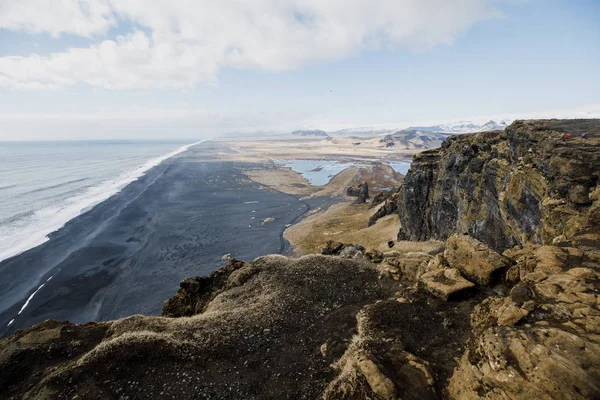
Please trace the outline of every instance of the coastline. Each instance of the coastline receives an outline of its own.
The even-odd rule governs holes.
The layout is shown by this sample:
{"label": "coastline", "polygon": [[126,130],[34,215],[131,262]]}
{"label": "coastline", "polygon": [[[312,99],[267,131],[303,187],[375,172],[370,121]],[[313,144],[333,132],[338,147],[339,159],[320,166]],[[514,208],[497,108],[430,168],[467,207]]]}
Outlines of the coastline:
{"label": "coastline", "polygon": [[150,159],[135,168],[124,171],[113,179],[107,180],[95,186],[90,187],[82,193],[69,198],[65,200],[65,205],[62,209],[54,210],[43,209],[36,212],[41,212],[47,216],[43,226],[36,227],[35,231],[30,233],[26,240],[21,241],[10,247],[10,249],[0,250],[0,263],[5,260],[18,255],[47,241],[49,235],[60,229],[70,220],[82,214],[112,196],[116,194],[127,185],[141,177],[152,168],[158,165],[162,162],[174,156],[203,141],[199,141],[191,144],[184,145],[176,149],[156,157]]}
{"label": "coastline", "polygon": [[[328,197],[300,201],[299,197],[272,190],[247,178],[242,172],[251,166],[245,163],[218,160],[213,157],[216,150],[224,151],[223,146],[211,141],[187,146],[185,150],[163,161],[107,199],[69,221],[48,236],[47,242],[0,262],[0,305],[0,335],[4,336],[46,319],[69,320],[76,323],[114,319],[140,313],[154,315],[160,314],[162,303],[176,291],[180,281],[189,276],[206,275],[226,263],[222,258],[225,253],[248,261],[265,254],[287,252],[290,246],[283,237],[283,230],[311,208],[324,207],[338,201]],[[262,222],[268,218],[276,218],[273,222]]]}

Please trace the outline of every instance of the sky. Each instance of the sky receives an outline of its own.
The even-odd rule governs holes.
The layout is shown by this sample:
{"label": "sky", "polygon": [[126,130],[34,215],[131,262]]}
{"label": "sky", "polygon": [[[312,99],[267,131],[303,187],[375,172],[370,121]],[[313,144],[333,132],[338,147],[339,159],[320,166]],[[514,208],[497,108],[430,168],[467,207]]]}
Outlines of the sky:
{"label": "sky", "polygon": [[600,117],[600,0],[216,0],[0,0],[0,140],[141,139],[189,139],[250,132],[287,132],[302,128],[332,130],[362,126],[393,127],[454,121],[548,117]]}

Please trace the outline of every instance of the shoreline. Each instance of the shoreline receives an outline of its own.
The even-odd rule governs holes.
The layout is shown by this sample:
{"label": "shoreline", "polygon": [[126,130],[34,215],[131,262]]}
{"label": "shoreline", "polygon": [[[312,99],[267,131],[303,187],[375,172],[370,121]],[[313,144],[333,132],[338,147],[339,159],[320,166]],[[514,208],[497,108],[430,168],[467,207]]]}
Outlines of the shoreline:
{"label": "shoreline", "polygon": [[19,255],[48,241],[50,236],[56,231],[60,229],[71,220],[88,211],[98,204],[117,194],[122,189],[148,172],[148,171],[162,162],[185,151],[190,147],[203,142],[204,140],[189,144],[184,145],[174,150],[159,156],[150,159],[133,169],[123,171],[119,176],[112,180],[107,180],[95,186],[90,187],[83,193],[69,198],[65,200],[65,204],[71,204],[71,206],[59,210],[57,214],[52,215],[52,220],[48,222],[45,226],[38,229],[29,236],[27,241],[21,242],[17,246],[0,253],[0,263],[11,258]]}
{"label": "shoreline", "polygon": [[[0,335],[4,336],[47,319],[69,320],[76,323],[116,319],[135,314],[159,315],[164,301],[176,291],[180,281],[189,276],[206,275],[225,264],[222,255],[228,254],[249,261],[266,254],[289,252],[289,244],[283,237],[284,230],[311,208],[326,207],[340,200],[329,197],[318,198],[302,201],[296,196],[272,190],[247,178],[242,171],[258,165],[219,160],[214,157],[215,151],[224,147],[215,142],[203,142],[167,159],[124,187],[119,192],[65,223],[61,228],[51,233],[43,244],[0,262]],[[274,222],[264,222],[274,217]]]}

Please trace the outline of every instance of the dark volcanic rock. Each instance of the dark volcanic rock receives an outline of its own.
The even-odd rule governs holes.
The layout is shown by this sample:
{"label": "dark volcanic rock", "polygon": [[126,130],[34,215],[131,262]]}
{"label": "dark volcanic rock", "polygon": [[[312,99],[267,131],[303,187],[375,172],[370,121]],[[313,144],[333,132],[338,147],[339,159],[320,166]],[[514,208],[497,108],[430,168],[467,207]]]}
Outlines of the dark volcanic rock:
{"label": "dark volcanic rock", "polygon": [[398,208],[399,204],[398,201],[400,194],[400,188],[389,194],[383,204],[377,210],[368,220],[368,225],[370,226],[376,223],[378,219],[382,218],[388,215],[398,212]]}
{"label": "dark volcanic rock", "polygon": [[165,301],[163,305],[162,315],[169,317],[181,317],[194,315],[202,312],[206,304],[219,293],[227,288],[228,278],[233,272],[245,267],[246,263],[234,259],[229,261],[227,265],[220,269],[211,273],[208,277],[201,277],[187,278],[180,283],[180,287],[175,296]]}
{"label": "dark volcanic rock", "polygon": [[356,203],[359,204],[365,203],[369,196],[368,182],[363,182],[358,185],[349,187],[346,190],[346,194],[349,196],[357,197]]}
{"label": "dark volcanic rock", "polygon": [[386,190],[388,191],[383,191],[374,196],[369,207],[369,208],[373,208],[378,205],[385,201],[397,191],[395,190]]}
{"label": "dark volcanic rock", "polygon": [[[503,131],[487,132],[449,137],[442,148],[426,151],[415,156],[397,201],[402,227],[399,238],[410,240],[445,239],[454,233],[467,233],[499,251],[527,242],[549,243],[564,230],[562,215],[568,212],[578,213],[582,207],[590,203],[589,192],[597,185],[600,174],[600,120],[541,120],[537,121],[517,121]],[[562,133],[569,133],[572,139],[562,142]],[[580,133],[586,133],[589,139],[579,138]],[[562,200],[567,204],[556,210]]]}

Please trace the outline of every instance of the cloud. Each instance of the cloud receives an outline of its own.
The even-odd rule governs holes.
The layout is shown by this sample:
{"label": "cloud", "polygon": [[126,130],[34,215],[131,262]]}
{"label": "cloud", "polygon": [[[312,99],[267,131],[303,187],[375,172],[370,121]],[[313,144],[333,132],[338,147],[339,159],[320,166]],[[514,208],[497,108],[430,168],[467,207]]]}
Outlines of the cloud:
{"label": "cloud", "polygon": [[23,31],[36,34],[46,32],[55,37],[65,33],[88,37],[95,34],[103,34],[111,27],[115,25],[115,21],[113,12],[107,1],[103,0],[0,0],[0,28],[16,31]]}
{"label": "cloud", "polygon": [[[256,69],[275,71],[289,70],[321,62],[345,58],[366,49],[406,47],[417,49],[425,49],[441,44],[451,44],[456,35],[478,21],[498,16],[497,0],[327,0],[256,0],[252,1],[220,0],[177,1],[173,0],[55,0],[49,1],[21,0],[0,0],[0,28],[37,33],[44,32],[57,36],[65,33],[94,38],[95,42],[87,48],[72,48],[45,56],[0,56],[0,85],[15,88],[54,88],[82,83],[105,88],[183,89],[216,82],[219,70],[223,68]],[[105,37],[108,30],[116,25],[120,20],[120,29],[132,27],[130,32],[112,39]]]}

